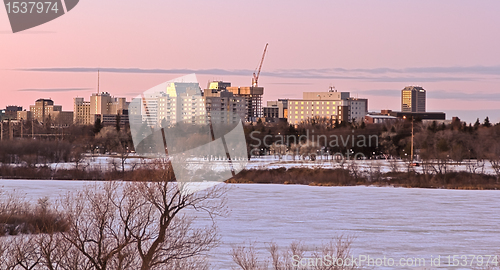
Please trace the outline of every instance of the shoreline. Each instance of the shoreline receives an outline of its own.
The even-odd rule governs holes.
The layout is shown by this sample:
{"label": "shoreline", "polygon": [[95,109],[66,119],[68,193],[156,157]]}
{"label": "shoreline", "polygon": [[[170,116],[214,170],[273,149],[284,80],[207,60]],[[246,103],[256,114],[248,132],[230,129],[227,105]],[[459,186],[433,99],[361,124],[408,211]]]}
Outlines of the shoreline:
{"label": "shoreline", "polygon": [[[272,184],[318,186],[332,187],[337,186],[362,186],[407,188],[474,190],[500,190],[500,182],[496,176],[482,173],[456,172],[425,174],[412,171],[408,172],[363,172],[346,169],[310,168],[287,168],[281,167],[273,169],[246,169],[224,182],[230,184]],[[144,181],[151,170],[139,169],[134,171],[116,172],[103,172],[72,170],[61,169],[52,174],[38,173],[37,169],[23,168],[18,168],[11,172],[15,175],[1,175],[0,180],[23,180],[80,181]]]}

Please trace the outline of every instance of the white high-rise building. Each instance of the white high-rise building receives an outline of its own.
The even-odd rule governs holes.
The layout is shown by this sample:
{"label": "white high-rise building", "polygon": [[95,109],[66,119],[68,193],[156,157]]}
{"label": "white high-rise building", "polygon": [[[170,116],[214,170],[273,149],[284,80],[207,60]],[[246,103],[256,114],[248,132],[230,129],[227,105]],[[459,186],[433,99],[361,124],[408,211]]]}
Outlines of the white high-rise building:
{"label": "white high-rise building", "polygon": [[177,123],[202,124],[207,124],[206,115],[205,102],[198,83],[168,82],[158,86],[151,90],[144,93],[141,99],[143,104],[134,104],[130,106],[141,106],[141,109],[132,107],[130,109],[132,114],[140,111],[140,119],[134,119],[135,115],[131,115],[131,119],[145,122],[148,126],[155,127],[159,126],[168,127]]}

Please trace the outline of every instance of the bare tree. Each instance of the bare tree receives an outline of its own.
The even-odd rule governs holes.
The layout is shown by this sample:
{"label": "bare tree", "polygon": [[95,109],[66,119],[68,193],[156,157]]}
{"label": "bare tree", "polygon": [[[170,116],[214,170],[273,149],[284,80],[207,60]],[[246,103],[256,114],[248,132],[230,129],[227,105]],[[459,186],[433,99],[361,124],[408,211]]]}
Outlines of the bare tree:
{"label": "bare tree", "polygon": [[191,219],[178,213],[186,210],[203,211],[211,217],[225,213],[225,201],[224,196],[226,188],[222,185],[217,185],[211,188],[193,193],[188,191],[188,184],[183,184],[166,181],[173,178],[173,171],[169,168],[168,164],[160,163],[152,176],[151,181],[134,183],[126,189],[131,197],[140,197],[140,213],[143,213],[141,222],[138,222],[127,228],[135,242],[136,250],[141,260],[140,270],[155,269],[163,269],[168,266],[174,265],[187,258],[195,258],[204,254],[218,243],[218,237],[216,233],[216,227],[214,222],[203,228],[193,228]]}
{"label": "bare tree", "polygon": [[302,157],[303,161],[306,157],[309,157],[309,160],[313,161],[317,159],[316,158],[317,154],[320,149],[320,147],[318,143],[313,141],[307,141],[306,143],[300,144],[300,150],[299,152]]}
{"label": "bare tree", "polygon": [[0,239],[0,248],[1,250],[3,245],[3,254],[0,260],[0,265],[1,269],[11,270],[18,269],[23,269],[27,270],[36,269],[40,269],[38,268],[41,258],[41,256],[36,247],[35,242],[35,237],[24,235],[21,236],[13,237],[5,239],[6,238]]}
{"label": "bare tree", "polygon": [[283,155],[285,155],[287,152],[287,146],[282,144],[277,144],[276,142],[272,144],[270,148],[271,153],[272,153],[276,156],[274,157],[278,156],[279,160],[281,160]]}
{"label": "bare tree", "polygon": [[113,269],[112,266],[121,264],[120,256],[132,242],[131,236],[126,229],[126,224],[123,224],[118,214],[120,210],[115,202],[119,200],[120,196],[118,183],[114,182],[107,182],[103,186],[99,185],[90,186],[74,195],[67,196],[63,201],[63,207],[68,216],[70,225],[70,229],[62,234],[65,240],[71,244],[85,259],[94,269],[98,270]]}

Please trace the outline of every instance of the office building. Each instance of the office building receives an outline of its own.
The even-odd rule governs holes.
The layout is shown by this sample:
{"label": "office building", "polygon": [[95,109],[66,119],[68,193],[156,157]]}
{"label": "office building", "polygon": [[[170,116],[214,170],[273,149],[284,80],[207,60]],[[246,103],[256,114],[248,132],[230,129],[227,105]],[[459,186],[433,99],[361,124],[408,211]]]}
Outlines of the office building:
{"label": "office building", "polygon": [[105,125],[111,125],[116,123],[117,115],[120,115],[120,124],[125,125],[128,121],[128,108],[129,104],[125,98],[117,98],[113,97],[107,92],[103,92],[99,93],[95,93],[90,97],[90,101],[86,101],[80,97],[74,98],[74,117],[73,122],[76,124],[93,125],[98,118]]}
{"label": "office building", "polygon": [[3,111],[3,117],[4,119],[8,119],[12,120],[17,119],[17,113],[18,111],[22,111],[22,107],[20,106],[6,106],[5,110],[1,110]]}
{"label": "office building", "polygon": [[443,112],[401,112],[389,110],[381,110],[381,113],[372,112],[365,117],[365,123],[367,124],[376,123],[380,123],[384,122],[389,121],[408,119],[413,119],[419,121],[445,121],[447,115]]}
{"label": "office building", "polygon": [[397,121],[398,118],[394,116],[378,114],[374,114],[370,113],[365,116],[365,123],[368,124],[379,124],[389,122],[393,122]]}
{"label": "office building", "polygon": [[364,120],[364,116],[367,114],[368,100],[350,97],[350,92],[338,92],[332,88],[329,92],[303,92],[303,99],[288,99],[288,115],[287,119],[289,124],[298,124],[310,118],[316,117],[323,118],[328,118],[333,120],[353,122],[354,121],[359,122]]}
{"label": "office building", "polygon": [[422,112],[426,112],[426,90],[419,86],[407,86],[402,90],[401,99],[401,112],[416,112],[420,113]]}
{"label": "office building", "polygon": [[274,122],[279,119],[286,119],[288,116],[288,99],[279,99],[276,101],[267,101],[267,106],[263,107],[263,116],[266,120],[268,122]]}
{"label": "office building", "polygon": [[35,120],[39,122],[45,123],[49,121],[51,125],[60,126],[66,126],[70,125],[73,121],[73,112],[69,111],[62,111],[62,105],[54,105],[54,102],[50,99],[37,99],[34,105],[30,105],[30,111],[17,111],[17,119]]}
{"label": "office building", "polygon": [[262,96],[264,91],[263,87],[254,86],[248,87],[235,87],[230,86],[226,87],[226,91],[232,92],[235,97],[243,97],[245,100],[246,107],[245,120],[249,122],[257,121],[258,118],[262,117]]}
{"label": "office building", "polygon": [[208,83],[208,89],[205,89],[203,94],[206,106],[206,112],[212,124],[234,124],[240,121],[244,122],[248,114],[247,101],[246,97],[234,95],[234,93],[226,90],[232,86],[229,82],[216,81]]}

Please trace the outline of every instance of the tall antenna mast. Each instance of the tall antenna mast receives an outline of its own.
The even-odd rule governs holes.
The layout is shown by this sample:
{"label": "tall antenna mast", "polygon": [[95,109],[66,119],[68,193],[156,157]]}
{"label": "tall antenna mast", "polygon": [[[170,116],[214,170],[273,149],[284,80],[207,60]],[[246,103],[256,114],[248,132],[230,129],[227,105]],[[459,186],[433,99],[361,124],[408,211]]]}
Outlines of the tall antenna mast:
{"label": "tall antenna mast", "polygon": [[98,76],[97,89],[97,94],[99,94],[99,68],[98,70]]}

